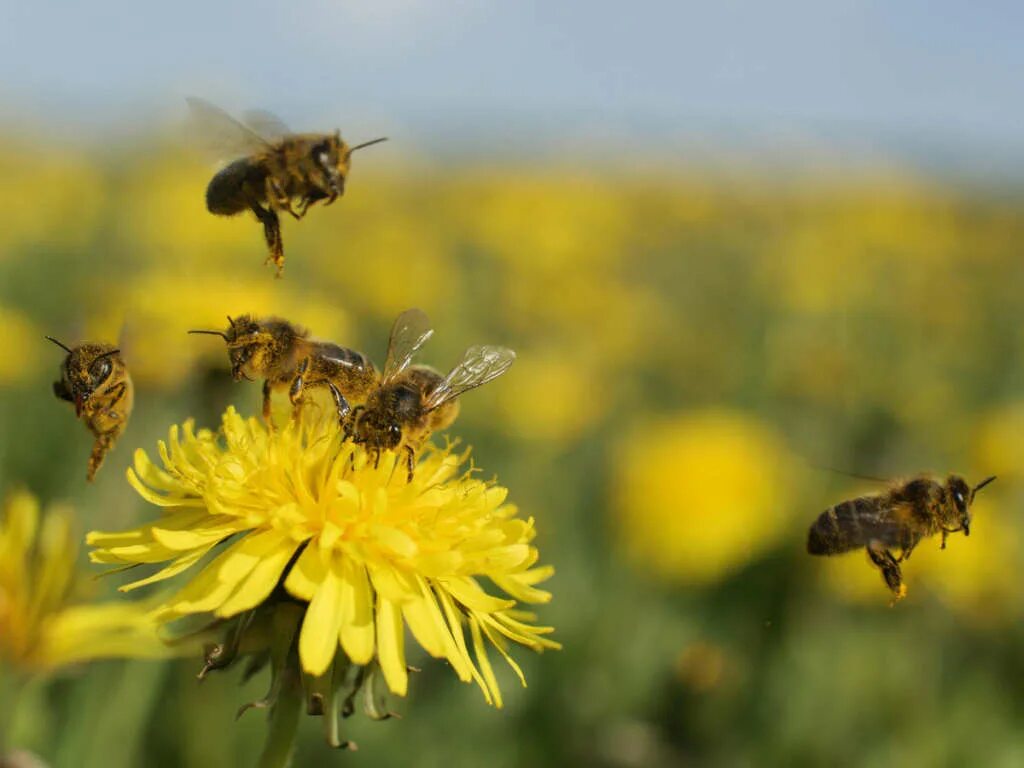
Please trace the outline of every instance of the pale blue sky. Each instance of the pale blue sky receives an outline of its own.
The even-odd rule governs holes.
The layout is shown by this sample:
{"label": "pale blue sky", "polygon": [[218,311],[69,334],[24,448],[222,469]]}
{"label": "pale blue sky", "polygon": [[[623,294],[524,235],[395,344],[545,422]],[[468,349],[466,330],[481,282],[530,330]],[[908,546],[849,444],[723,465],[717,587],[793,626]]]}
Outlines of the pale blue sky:
{"label": "pale blue sky", "polygon": [[484,3],[470,0],[381,0],[354,4],[329,0],[226,3],[213,0],[59,2],[55,0],[4,0],[0,27],[0,107],[14,119],[59,117],[64,125],[104,126],[124,119],[163,120],[180,113],[184,94],[204,95],[234,110],[258,105],[276,111],[300,128],[316,121],[345,122],[354,134],[417,132],[430,137],[510,133],[517,143],[576,135],[631,135],[670,143],[677,135],[808,135],[820,140],[881,136],[914,152],[916,142],[966,154],[1021,150],[1024,119],[1024,2],[959,3],[922,0],[719,2],[601,1]]}

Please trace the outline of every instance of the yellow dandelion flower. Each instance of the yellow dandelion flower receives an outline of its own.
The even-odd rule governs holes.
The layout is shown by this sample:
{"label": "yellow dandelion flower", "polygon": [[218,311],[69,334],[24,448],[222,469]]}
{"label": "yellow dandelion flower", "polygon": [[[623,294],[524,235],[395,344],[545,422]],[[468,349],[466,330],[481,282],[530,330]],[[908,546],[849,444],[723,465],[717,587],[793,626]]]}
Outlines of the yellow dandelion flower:
{"label": "yellow dandelion flower", "polygon": [[169,649],[158,637],[158,625],[147,608],[123,602],[96,604],[74,603],[78,538],[72,525],[73,515],[69,508],[56,507],[41,515],[38,500],[24,491],[12,494],[6,502],[0,522],[0,660],[28,674],[46,674],[72,664],[103,658],[128,657],[160,657],[168,655]]}
{"label": "yellow dandelion flower", "polygon": [[[405,626],[430,656],[447,659],[461,680],[477,682],[488,702],[501,707],[501,693],[486,650],[493,645],[526,684],[506,647],[514,642],[538,651],[560,646],[544,636],[553,630],[531,624],[532,616],[516,609],[517,603],[546,603],[551,595],[536,586],[552,574],[552,567],[537,567],[534,520],[519,518],[515,507],[505,503],[507,490],[459,470],[467,457],[448,448],[427,447],[408,482],[402,459],[386,451],[376,464],[363,448],[343,439],[335,421],[308,409],[302,421],[274,431],[230,408],[224,413],[221,431],[195,430],[192,421],[171,428],[168,441],[159,445],[162,469],[140,450],[127,477],[137,492],[164,512],[158,520],[131,531],[89,534],[93,562],[112,564],[165,563],[161,571],[121,588],[129,590],[185,572],[206,559],[205,566],[157,610],[162,622],[203,614],[226,620],[269,603],[279,586],[305,606],[297,644],[299,662],[307,674],[317,677],[327,674],[340,649],[355,666],[378,663],[390,691],[406,694]],[[485,577],[509,597],[492,596],[480,582]]]}
{"label": "yellow dandelion flower", "polygon": [[698,585],[709,584],[723,578],[773,545],[788,526],[787,511],[792,508],[790,493],[796,470],[779,437],[767,426],[742,414],[723,410],[710,410],[693,415],[682,416],[640,429],[626,439],[618,462],[614,496],[621,539],[628,555],[640,566],[668,580]]}

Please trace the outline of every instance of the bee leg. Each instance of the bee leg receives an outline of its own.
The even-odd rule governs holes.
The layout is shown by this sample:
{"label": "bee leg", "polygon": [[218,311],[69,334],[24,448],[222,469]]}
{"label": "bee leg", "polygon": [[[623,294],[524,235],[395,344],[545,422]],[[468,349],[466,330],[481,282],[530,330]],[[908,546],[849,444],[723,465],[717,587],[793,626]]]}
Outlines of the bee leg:
{"label": "bee leg", "polygon": [[347,417],[351,410],[350,405],[338,388],[333,382],[328,382],[327,385],[335,402],[339,420],[339,425],[344,425]]}
{"label": "bee leg", "polygon": [[252,210],[263,225],[265,240],[270,251],[265,263],[273,261],[278,271],[278,277],[282,273],[284,264],[283,243],[281,234],[279,218],[274,210],[263,207],[257,203],[252,203]]}
{"label": "bee leg", "polygon": [[940,549],[945,549],[947,544],[948,533],[944,528],[941,533],[941,542]]}
{"label": "bee leg", "polygon": [[279,210],[284,210],[297,220],[301,218],[292,208],[291,201],[289,197],[272,176],[268,176],[266,180],[266,196],[268,201],[272,201],[273,207]]}
{"label": "bee leg", "polygon": [[269,379],[265,379],[262,390],[262,413],[264,422],[273,430],[274,427],[271,410],[271,383]]}
{"label": "bee leg", "polygon": [[411,445],[405,444],[404,449],[406,452],[407,478],[407,483],[411,483],[413,479],[415,463],[415,450]]}
{"label": "bee leg", "polygon": [[292,417],[293,421],[297,421],[301,414],[301,410],[303,403],[303,393],[304,385],[303,376],[308,368],[309,358],[305,358],[296,369],[296,375],[292,381],[289,390],[289,397],[293,407],[293,412]]}
{"label": "bee leg", "polygon": [[345,440],[355,438],[355,428],[359,415],[364,409],[364,405],[359,405],[352,409],[342,424]]}
{"label": "bee leg", "polygon": [[907,591],[902,579],[902,573],[898,562],[891,552],[882,548],[877,542],[871,542],[866,549],[871,560],[881,571],[885,583],[894,594],[894,603],[904,597]]}
{"label": "bee leg", "polygon": [[303,197],[299,203],[299,210],[295,215],[297,219],[301,220],[305,216],[308,211],[309,207],[319,199],[310,195]]}

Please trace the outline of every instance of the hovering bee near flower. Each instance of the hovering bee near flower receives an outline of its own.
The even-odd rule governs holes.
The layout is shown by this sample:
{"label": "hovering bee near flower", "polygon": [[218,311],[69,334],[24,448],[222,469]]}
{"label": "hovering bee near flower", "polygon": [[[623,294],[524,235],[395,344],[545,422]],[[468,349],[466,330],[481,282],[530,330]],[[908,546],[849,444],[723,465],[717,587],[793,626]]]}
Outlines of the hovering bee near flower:
{"label": "hovering bee near flower", "polygon": [[285,211],[299,221],[310,206],[322,200],[328,206],[343,194],[353,152],[386,140],[382,137],[350,147],[338,133],[293,134],[276,116],[263,112],[248,113],[244,124],[234,119],[221,109],[201,99],[189,97],[188,102],[196,125],[210,142],[235,155],[243,155],[220,170],[209,183],[206,192],[207,209],[216,215],[232,216],[247,210],[252,211],[263,225],[264,235],[269,252],[267,261],[273,261],[280,277],[284,264],[284,252],[278,211]]}
{"label": "hovering bee near flower", "polygon": [[104,343],[86,343],[71,349],[53,337],[45,337],[68,353],[61,367],[61,379],[53,383],[53,391],[58,398],[74,404],[76,417],[81,419],[96,438],[88,463],[87,480],[92,481],[105,458],[126,426],[132,410],[134,397],[132,381],[119,349]]}
{"label": "hovering bee near flower", "polygon": [[271,424],[271,393],[274,388],[287,389],[293,408],[293,417],[297,418],[307,390],[314,388],[325,388],[331,393],[337,409],[339,422],[349,415],[352,404],[362,403],[378,381],[378,373],[370,360],[360,353],[328,342],[309,339],[308,331],[280,318],[254,318],[248,314],[235,318],[228,317],[227,331],[207,330],[193,330],[188,333],[218,335],[226,341],[234,380],[263,378],[263,416],[266,423]]}
{"label": "hovering bee near flower", "polygon": [[[808,531],[807,552],[813,555],[833,555],[864,547],[873,564],[879,568],[886,584],[898,600],[906,595],[906,586],[903,582],[900,563],[907,559],[922,539],[941,533],[943,550],[949,534],[961,531],[968,537],[971,523],[970,507],[978,490],[995,480],[995,476],[985,479],[972,489],[961,476],[951,475],[943,482],[928,476],[922,476],[894,485],[884,493],[859,497],[836,505],[821,514]],[[891,550],[900,550],[896,557]]]}
{"label": "hovering bee near flower", "polygon": [[460,363],[445,376],[427,366],[411,365],[412,358],[433,333],[426,315],[419,309],[411,309],[402,313],[396,320],[391,332],[385,366],[379,385],[368,394],[365,405],[354,408],[345,429],[357,444],[365,444],[379,456],[381,450],[405,450],[408,470],[411,479],[417,450],[433,432],[447,428],[455,421],[459,412],[458,396],[490,381],[505,373],[515,360],[514,350],[495,346],[475,346],[468,349]]}

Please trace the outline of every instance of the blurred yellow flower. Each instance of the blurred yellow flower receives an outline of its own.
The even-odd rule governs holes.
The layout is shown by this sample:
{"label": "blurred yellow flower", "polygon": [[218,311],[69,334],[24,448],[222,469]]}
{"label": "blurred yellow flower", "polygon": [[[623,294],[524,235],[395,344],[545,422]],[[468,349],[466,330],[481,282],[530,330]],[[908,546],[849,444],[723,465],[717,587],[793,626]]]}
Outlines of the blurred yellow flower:
{"label": "blurred yellow flower", "polygon": [[617,459],[614,495],[616,522],[628,555],[639,565],[666,578],[685,583],[703,584],[720,579],[769,547],[787,527],[791,510],[790,491],[794,482],[794,467],[776,433],[755,419],[727,410],[711,410],[637,428],[627,439]]}
{"label": "blurred yellow flower", "polygon": [[[325,675],[341,648],[353,663],[363,665],[378,661],[390,691],[406,694],[405,625],[430,656],[447,659],[461,680],[478,682],[488,702],[501,707],[501,695],[487,655],[487,644],[492,644],[526,683],[506,649],[509,640],[539,651],[560,646],[543,636],[553,630],[532,625],[531,616],[516,609],[517,602],[546,603],[551,595],[535,586],[553,573],[551,567],[536,567],[533,519],[519,519],[516,507],[505,503],[507,490],[459,471],[467,455],[430,446],[421,457],[409,483],[401,459],[392,452],[382,453],[377,467],[363,448],[343,440],[335,419],[305,415],[301,422],[272,432],[258,419],[244,419],[230,407],[224,414],[221,436],[209,430],[194,431],[191,421],[171,428],[168,443],[160,442],[161,470],[140,449],[127,478],[143,498],[165,510],[161,519],[137,529],[116,533],[89,533],[93,562],[121,564],[170,562],[160,572],[122,588],[131,589],[182,573],[211,555],[204,569],[158,610],[163,622],[198,613],[227,619],[265,604],[280,583],[291,596],[308,604],[297,643],[302,669],[314,676]],[[510,598],[489,595],[478,581],[486,577]],[[465,640],[467,627],[472,640],[475,662]]]}
{"label": "blurred yellow flower", "polygon": [[155,658],[168,655],[168,647],[158,638],[158,625],[148,610],[129,603],[75,604],[72,596],[76,578],[82,578],[76,567],[78,540],[72,525],[73,515],[69,508],[56,507],[41,516],[38,501],[26,492],[15,492],[7,498],[0,523],[0,660],[30,673],[49,673],[71,664],[102,658],[140,657]]}
{"label": "blurred yellow flower", "polygon": [[95,234],[105,199],[103,179],[97,170],[85,157],[64,151],[50,141],[43,152],[37,147],[23,147],[8,142],[0,151],[0,210],[4,210],[4,225],[0,230],[0,261],[10,252],[38,244],[84,247]]}
{"label": "blurred yellow flower", "polygon": [[1005,480],[1009,478],[1019,477],[1024,471],[1022,460],[1024,456],[1024,400],[1019,400],[998,406],[980,417],[975,432],[973,444],[974,463],[987,474],[994,474]]}
{"label": "blurred yellow flower", "polygon": [[[43,334],[27,317],[18,311],[0,305],[0,326],[3,330],[4,344],[4,354],[0,356],[0,386],[30,380],[38,368],[41,359],[40,344]],[[57,371],[56,361],[52,370]]]}

